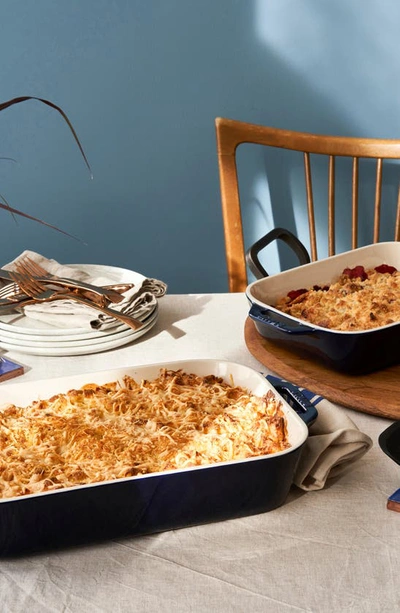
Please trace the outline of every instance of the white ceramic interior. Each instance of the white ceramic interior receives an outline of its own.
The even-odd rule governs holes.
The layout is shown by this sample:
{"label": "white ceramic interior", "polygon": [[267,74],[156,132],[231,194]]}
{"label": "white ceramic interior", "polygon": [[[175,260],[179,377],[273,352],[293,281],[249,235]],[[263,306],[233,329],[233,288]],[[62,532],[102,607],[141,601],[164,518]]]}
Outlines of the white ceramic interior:
{"label": "white ceramic interior", "polygon": [[[247,287],[246,294],[250,302],[257,304],[263,308],[267,308],[275,312],[280,313],[274,306],[278,300],[292,290],[311,287],[315,285],[328,285],[336,280],[346,267],[352,268],[361,264],[366,270],[384,263],[395,267],[400,271],[400,242],[386,242],[366,246],[298,267],[255,281]],[[286,317],[299,323],[317,328],[324,329],[289,315],[285,313]],[[334,331],[341,334],[353,334],[356,332],[338,331]],[[378,328],[397,326],[398,322]],[[367,331],[356,331],[361,334],[372,331]]]}

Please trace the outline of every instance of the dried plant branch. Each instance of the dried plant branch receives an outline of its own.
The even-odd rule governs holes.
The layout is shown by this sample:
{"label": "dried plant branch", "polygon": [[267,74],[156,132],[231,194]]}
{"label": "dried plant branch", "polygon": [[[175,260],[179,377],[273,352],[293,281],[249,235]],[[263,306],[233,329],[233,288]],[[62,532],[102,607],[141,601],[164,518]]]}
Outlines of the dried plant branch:
{"label": "dried plant branch", "polygon": [[[93,177],[90,165],[74,128],[68,117],[61,107],[48,100],[33,96],[21,96],[9,100],[0,104],[0,112],[14,105],[30,100],[36,100],[56,110],[62,117],[68,126],[78,147],[88,169],[90,174],[90,178],[94,178]],[[10,206],[4,197],[0,195],[3,202],[0,202],[0,208],[4,209],[11,213],[13,216],[18,215],[35,221],[62,233],[77,240],[74,236],[44,221],[34,217]],[[12,161],[16,161],[11,158],[0,158],[1,159],[7,159]]]}

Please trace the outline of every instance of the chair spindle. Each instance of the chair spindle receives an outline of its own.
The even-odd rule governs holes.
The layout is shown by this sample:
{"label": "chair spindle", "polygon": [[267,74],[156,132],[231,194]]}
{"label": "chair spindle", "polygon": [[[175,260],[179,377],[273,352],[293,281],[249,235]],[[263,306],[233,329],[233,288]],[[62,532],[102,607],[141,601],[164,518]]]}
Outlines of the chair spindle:
{"label": "chair spindle", "polygon": [[310,245],[311,251],[311,260],[314,261],[318,260],[317,251],[316,233],[315,224],[314,205],[313,201],[313,197],[312,178],[311,173],[310,156],[308,152],[304,152],[304,163],[306,184],[307,204],[308,215],[309,225]]}
{"label": "chair spindle", "polygon": [[400,184],[398,190],[397,209],[395,227],[395,233],[394,238],[395,242],[400,240]]}
{"label": "chair spindle", "polygon": [[375,194],[374,217],[373,242],[375,243],[379,242],[380,217],[381,199],[382,177],[382,158],[378,158],[376,165],[376,185]]}
{"label": "chair spindle", "polygon": [[328,188],[328,248],[329,256],[335,255],[335,156],[331,155],[329,157],[329,165]]}
{"label": "chair spindle", "polygon": [[352,181],[352,249],[356,249],[358,245],[358,196],[359,174],[359,158],[353,156]]}

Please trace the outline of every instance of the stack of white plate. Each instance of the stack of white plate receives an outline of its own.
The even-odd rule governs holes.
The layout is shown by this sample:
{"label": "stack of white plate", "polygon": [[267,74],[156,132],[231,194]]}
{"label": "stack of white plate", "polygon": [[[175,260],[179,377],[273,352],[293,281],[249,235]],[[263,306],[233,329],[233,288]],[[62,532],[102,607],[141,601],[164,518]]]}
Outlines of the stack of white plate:
{"label": "stack of white plate", "polygon": [[[155,324],[158,318],[158,303],[153,310],[138,318],[144,323],[142,328],[134,330],[122,323],[105,330],[91,330],[80,328],[59,328],[25,316],[21,313],[12,313],[0,315],[0,349],[37,355],[58,356],[79,355],[96,353],[119,347],[132,342],[147,333]],[[92,277],[103,277],[110,279],[110,283],[133,283],[139,288],[145,277],[141,274],[125,269],[107,266],[93,265],[70,265],[85,271]]]}

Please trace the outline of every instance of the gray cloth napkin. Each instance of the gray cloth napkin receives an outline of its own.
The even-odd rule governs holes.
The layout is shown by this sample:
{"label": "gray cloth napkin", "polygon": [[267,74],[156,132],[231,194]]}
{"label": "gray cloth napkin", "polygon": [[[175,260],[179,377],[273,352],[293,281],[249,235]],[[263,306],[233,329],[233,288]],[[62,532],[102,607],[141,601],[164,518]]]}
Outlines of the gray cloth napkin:
{"label": "gray cloth napkin", "polygon": [[[354,423],[341,408],[326,399],[303,388],[298,388],[311,404],[315,406],[318,412],[318,417],[309,430],[309,436],[303,447],[294,478],[294,484],[300,488],[307,491],[323,489],[328,480],[339,476],[351,468],[354,462],[361,458],[372,446],[372,440],[368,435],[360,431]],[[272,384],[282,382],[278,377],[266,376]]]}
{"label": "gray cloth napkin", "polygon": [[[95,309],[71,300],[65,299],[52,302],[28,305],[23,309],[25,316],[61,328],[75,328],[107,330],[121,324],[121,322]],[[124,294],[124,300],[117,304],[110,305],[114,309],[141,320],[152,313],[157,305],[157,299],[161,297],[166,293],[167,285],[159,280],[146,278],[140,286],[136,285]],[[115,283],[115,280],[104,277],[92,277],[87,272],[66,266],[32,251],[26,250],[14,260],[2,267],[7,270],[12,270],[17,262],[24,257],[28,256],[52,274],[67,277],[96,285],[107,285]]]}

